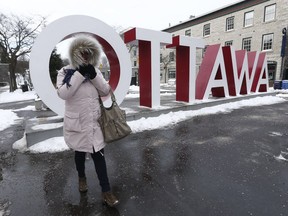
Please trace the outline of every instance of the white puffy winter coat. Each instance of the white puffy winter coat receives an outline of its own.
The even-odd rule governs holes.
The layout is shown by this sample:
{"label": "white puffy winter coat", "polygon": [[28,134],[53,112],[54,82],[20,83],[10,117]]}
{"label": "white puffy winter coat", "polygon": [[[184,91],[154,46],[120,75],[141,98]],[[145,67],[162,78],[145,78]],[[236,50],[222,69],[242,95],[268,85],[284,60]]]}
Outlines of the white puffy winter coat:
{"label": "white puffy winter coat", "polygon": [[[71,65],[65,67],[58,71],[57,82],[57,92],[60,98],[65,99],[65,111],[63,131],[65,142],[73,150],[92,153],[94,147],[95,153],[105,147],[105,143],[103,138],[103,134],[97,120],[99,119],[101,112],[99,102],[99,95],[104,96],[108,95],[110,90],[110,86],[104,78],[98,68],[94,67],[97,73],[95,79],[83,81],[86,79],[77,71],[75,71],[70,80],[70,87],[62,83],[66,73],[64,69],[74,69],[82,62],[77,62],[75,55],[75,51],[78,58],[79,56],[78,50],[83,48],[83,43],[79,43],[79,39],[78,42],[74,43],[72,48],[70,48],[70,59]],[[92,51],[98,52],[98,44],[91,44],[94,46],[88,48]],[[95,64],[98,60],[93,59],[92,63]],[[85,42],[86,38],[85,37],[81,39]],[[96,58],[100,57],[97,52]]]}

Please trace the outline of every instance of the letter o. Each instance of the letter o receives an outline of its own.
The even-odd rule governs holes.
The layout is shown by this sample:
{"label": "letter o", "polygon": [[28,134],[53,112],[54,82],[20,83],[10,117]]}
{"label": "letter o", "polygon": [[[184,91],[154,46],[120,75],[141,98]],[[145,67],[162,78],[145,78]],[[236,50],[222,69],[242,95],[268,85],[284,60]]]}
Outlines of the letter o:
{"label": "letter o", "polygon": [[[31,52],[29,68],[32,82],[36,92],[43,101],[49,108],[60,116],[64,116],[64,101],[58,97],[57,92],[52,83],[50,78],[49,67],[50,56],[56,44],[62,40],[70,37],[74,34],[81,33],[89,33],[94,35],[102,46],[110,64],[110,76],[109,83],[113,90],[118,103],[121,104],[125,97],[128,91],[131,79],[132,71],[131,63],[128,51],[120,36],[115,31],[112,27],[97,19],[92,17],[80,15],[73,15],[61,18],[49,24],[39,35],[36,39]],[[111,98],[104,101],[105,106],[111,106]]]}

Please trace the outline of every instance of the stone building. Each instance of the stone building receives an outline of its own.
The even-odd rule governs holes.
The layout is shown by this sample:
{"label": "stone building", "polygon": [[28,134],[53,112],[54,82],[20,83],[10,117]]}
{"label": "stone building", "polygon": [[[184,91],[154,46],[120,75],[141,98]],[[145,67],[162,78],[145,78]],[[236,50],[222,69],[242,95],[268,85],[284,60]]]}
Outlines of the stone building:
{"label": "stone building", "polygon": [[[288,79],[288,61],[287,38],[283,37],[288,27],[288,5],[287,0],[243,0],[197,17],[192,17],[188,20],[167,28],[162,31],[174,34],[174,36],[179,35],[183,35],[205,39],[207,45],[218,44],[225,46],[232,45],[235,50],[245,49],[248,51],[261,51],[267,54],[269,78],[272,82],[276,79]],[[176,71],[175,66],[175,62],[171,61],[168,65],[168,78],[173,77]],[[172,55],[173,49],[164,48],[161,55]],[[203,56],[205,49],[197,55],[199,61],[199,57]],[[286,39],[286,45],[282,42],[282,38]],[[162,63],[162,75],[165,72]],[[198,61],[198,64],[202,63]]]}

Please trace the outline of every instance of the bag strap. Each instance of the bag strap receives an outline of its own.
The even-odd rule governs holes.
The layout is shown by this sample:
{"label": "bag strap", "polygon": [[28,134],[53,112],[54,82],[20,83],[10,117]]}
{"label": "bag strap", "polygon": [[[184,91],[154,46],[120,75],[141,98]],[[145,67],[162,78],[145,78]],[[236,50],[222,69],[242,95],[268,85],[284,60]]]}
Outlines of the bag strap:
{"label": "bag strap", "polygon": [[112,91],[111,87],[109,92],[111,96],[111,99],[113,103],[117,101],[116,100],[113,90]]}
{"label": "bag strap", "polygon": [[[116,103],[116,100],[113,90],[110,88],[109,92],[111,96],[112,103]],[[103,106],[104,108],[103,102],[100,96],[99,95],[99,100],[100,106]]]}

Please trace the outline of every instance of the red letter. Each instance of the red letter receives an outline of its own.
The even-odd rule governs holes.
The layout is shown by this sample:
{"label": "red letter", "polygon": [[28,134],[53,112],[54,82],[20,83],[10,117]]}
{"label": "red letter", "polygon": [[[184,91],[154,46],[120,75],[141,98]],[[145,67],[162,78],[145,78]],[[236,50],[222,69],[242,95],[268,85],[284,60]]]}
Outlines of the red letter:
{"label": "red letter", "polygon": [[257,62],[257,67],[255,73],[254,79],[252,85],[251,91],[256,92],[267,92],[268,88],[269,88],[268,75],[268,71],[267,62],[266,53],[260,53],[259,56],[259,58]]}
{"label": "red letter", "polygon": [[210,93],[212,90],[212,95],[218,97],[229,96],[226,74],[222,50],[219,43],[216,45],[212,45],[208,46],[199,71],[196,81],[196,99],[208,99]]}
{"label": "red letter", "polygon": [[155,107],[160,106],[160,45],[172,44],[172,35],[169,33],[139,28],[134,28],[124,33],[124,42],[127,43],[137,40],[139,41],[139,70],[140,92],[140,106]]}
{"label": "red letter", "polygon": [[196,77],[196,48],[204,48],[205,40],[196,38],[184,36],[174,36],[173,39],[173,44],[166,47],[176,47],[176,100],[179,101],[191,102],[195,99]]}

